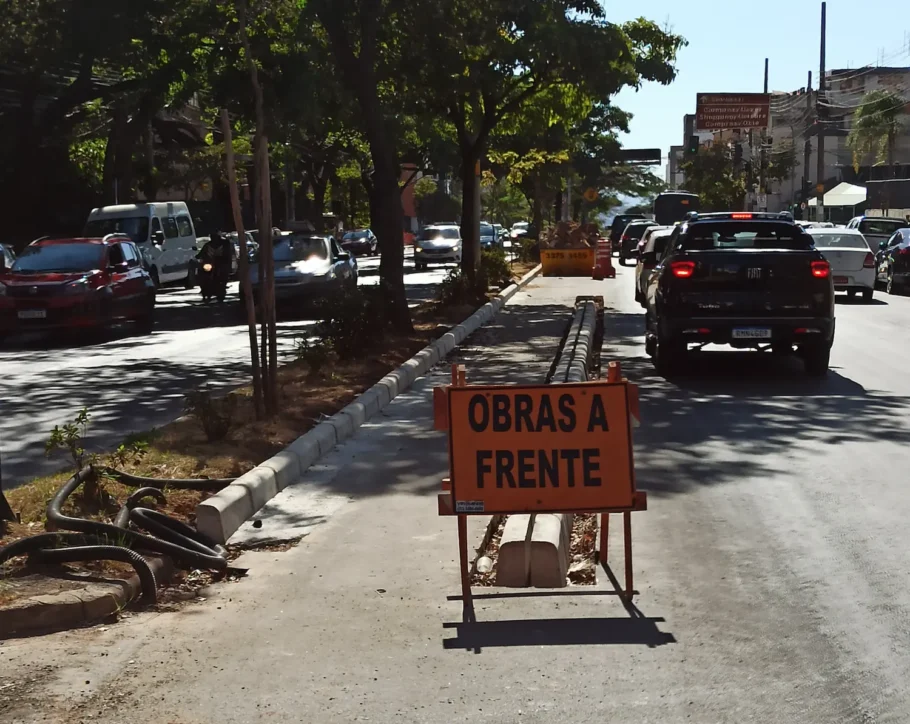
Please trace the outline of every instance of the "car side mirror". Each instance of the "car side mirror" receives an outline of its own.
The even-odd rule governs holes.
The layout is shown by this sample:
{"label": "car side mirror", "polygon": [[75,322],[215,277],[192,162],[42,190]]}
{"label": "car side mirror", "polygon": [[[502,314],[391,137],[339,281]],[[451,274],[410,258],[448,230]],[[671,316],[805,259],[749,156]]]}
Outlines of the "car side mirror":
{"label": "car side mirror", "polygon": [[158,245],[163,245],[165,238],[163,231],[154,231],[151,238],[153,244]]}
{"label": "car side mirror", "polygon": [[338,260],[345,261],[349,261],[351,258],[351,254],[346,252],[342,252],[338,254]]}
{"label": "car side mirror", "polygon": [[650,252],[647,252],[641,255],[641,259],[642,263],[646,266],[655,266],[657,263],[657,254],[654,250]]}
{"label": "car side mirror", "polygon": [[116,273],[122,273],[128,271],[128,263],[124,261],[125,262],[121,262],[109,265],[109,271]]}

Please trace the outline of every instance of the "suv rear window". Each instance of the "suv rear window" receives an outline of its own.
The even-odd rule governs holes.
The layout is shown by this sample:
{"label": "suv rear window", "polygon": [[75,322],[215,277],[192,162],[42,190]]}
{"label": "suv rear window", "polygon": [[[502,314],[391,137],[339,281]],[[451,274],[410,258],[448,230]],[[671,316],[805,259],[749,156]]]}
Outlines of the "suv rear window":
{"label": "suv rear window", "polygon": [[910,223],[893,220],[865,219],[859,225],[859,230],[863,233],[882,235],[891,235],[898,229],[910,227]]}
{"label": "suv rear window", "polygon": [[799,250],[812,248],[813,238],[793,223],[755,222],[734,222],[692,224],[682,239],[679,248],[685,251],[695,251],[741,249],[786,249]]}

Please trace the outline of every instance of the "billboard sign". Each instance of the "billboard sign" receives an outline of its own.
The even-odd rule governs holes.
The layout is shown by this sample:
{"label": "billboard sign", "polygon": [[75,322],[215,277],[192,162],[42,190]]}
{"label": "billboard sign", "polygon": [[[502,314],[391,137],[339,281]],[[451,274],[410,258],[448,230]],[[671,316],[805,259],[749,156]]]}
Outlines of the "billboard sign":
{"label": "billboard sign", "polygon": [[697,95],[696,116],[696,131],[716,131],[728,129],[748,129],[765,128],[769,125],[770,107],[770,95],[763,93],[701,93]]}

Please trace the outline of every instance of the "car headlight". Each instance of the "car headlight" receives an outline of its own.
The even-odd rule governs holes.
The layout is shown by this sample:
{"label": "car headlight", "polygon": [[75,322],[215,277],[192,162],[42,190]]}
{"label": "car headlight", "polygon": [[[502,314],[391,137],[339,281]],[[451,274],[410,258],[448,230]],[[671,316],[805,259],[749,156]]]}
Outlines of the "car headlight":
{"label": "car headlight", "polygon": [[416,253],[421,253],[424,251],[422,247],[418,246],[414,248]]}

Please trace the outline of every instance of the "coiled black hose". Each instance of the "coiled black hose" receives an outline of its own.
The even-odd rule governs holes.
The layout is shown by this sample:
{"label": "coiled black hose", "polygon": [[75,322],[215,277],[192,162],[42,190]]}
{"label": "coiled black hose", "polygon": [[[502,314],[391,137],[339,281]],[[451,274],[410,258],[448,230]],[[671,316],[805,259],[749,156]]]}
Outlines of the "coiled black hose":
{"label": "coiled black hose", "polygon": [[0,549],[0,565],[11,558],[27,555],[38,563],[60,563],[99,560],[117,560],[131,564],[136,572],[141,583],[143,598],[146,602],[157,603],[157,583],[151,566],[140,554],[120,546],[117,540],[102,536],[88,535],[80,533],[55,533],[40,534],[14,542]]}
{"label": "coiled black hose", "polygon": [[[169,556],[179,563],[193,567],[221,571],[227,568],[227,559],[223,548],[208,545],[210,542],[193,529],[186,527],[193,535],[166,535],[170,540],[163,540],[112,524],[72,517],[63,513],[62,508],[68,497],[86,481],[97,474],[92,467],[86,467],[70,478],[58,492],[48,505],[46,517],[60,529],[110,537],[122,537],[124,547],[162,554]],[[130,518],[135,514],[138,509],[133,509]]]}
{"label": "coiled black hose", "polygon": [[137,506],[140,501],[148,497],[155,498],[156,502],[162,505],[166,503],[166,497],[162,491],[158,488],[152,487],[144,487],[137,490],[130,495],[118,512],[113,524],[119,528],[127,528],[130,516],[130,511]]}
{"label": "coiled black hose", "polygon": [[137,574],[141,584],[143,602],[154,605],[157,601],[157,582],[150,564],[143,556],[136,552],[127,548],[111,545],[92,545],[66,548],[50,549],[41,549],[32,554],[33,558],[41,563],[64,563],[94,560],[114,560],[131,564]]}

